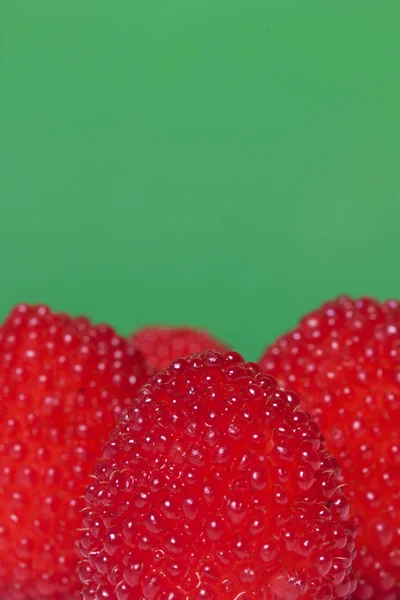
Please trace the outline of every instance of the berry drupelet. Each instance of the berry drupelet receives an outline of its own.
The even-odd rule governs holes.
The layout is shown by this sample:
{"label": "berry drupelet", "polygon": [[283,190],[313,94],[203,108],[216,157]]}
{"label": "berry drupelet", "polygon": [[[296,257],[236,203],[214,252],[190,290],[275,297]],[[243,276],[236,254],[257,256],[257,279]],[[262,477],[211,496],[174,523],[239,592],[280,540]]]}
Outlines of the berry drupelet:
{"label": "berry drupelet", "polygon": [[73,319],[66,315],[56,314],[45,306],[18,305],[0,327],[0,599],[5,600],[24,600],[28,599],[69,600],[80,598],[80,583],[75,570],[80,559],[77,543],[81,521],[82,497],[89,480],[88,476],[122,408],[129,404],[141,385],[147,380],[147,370],[141,353],[107,326],[94,326],[85,318]]}
{"label": "berry drupelet", "polygon": [[351,518],[357,530],[357,556],[354,565],[358,586],[354,596],[357,600],[398,600],[400,596],[400,303],[396,301],[379,302],[370,298],[354,299],[344,296],[322,306],[302,319],[298,327],[280,339],[267,349],[260,362],[262,370],[273,375],[282,387],[293,390],[301,395],[303,405],[315,418],[327,441],[328,448],[342,465],[343,476],[352,505]]}
{"label": "berry drupelet", "polygon": [[209,352],[174,361],[168,369],[157,374],[141,389],[132,405],[123,413],[104,450],[85,495],[84,526],[81,549],[84,558],[79,570],[84,585],[83,600],[330,600],[350,597],[356,585],[351,567],[354,556],[354,529],[347,522],[349,500],[339,483],[340,469],[337,462],[325,449],[325,442],[316,425],[300,408],[297,395],[279,390],[273,377],[260,374],[258,365],[244,361],[237,353]]}

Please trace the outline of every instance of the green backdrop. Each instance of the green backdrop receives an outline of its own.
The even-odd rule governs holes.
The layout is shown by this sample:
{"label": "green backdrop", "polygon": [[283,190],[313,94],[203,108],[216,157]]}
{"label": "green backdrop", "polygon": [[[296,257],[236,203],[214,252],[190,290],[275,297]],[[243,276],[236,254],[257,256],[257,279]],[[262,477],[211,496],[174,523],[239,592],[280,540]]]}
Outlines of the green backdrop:
{"label": "green backdrop", "polygon": [[97,320],[112,322],[122,333],[149,322],[190,323],[208,327],[253,360],[267,342],[295,323],[301,313],[341,292],[399,297],[400,217],[400,67],[400,0],[2,0],[0,4],[0,198],[1,318],[16,301],[43,301],[58,309],[87,313]]}

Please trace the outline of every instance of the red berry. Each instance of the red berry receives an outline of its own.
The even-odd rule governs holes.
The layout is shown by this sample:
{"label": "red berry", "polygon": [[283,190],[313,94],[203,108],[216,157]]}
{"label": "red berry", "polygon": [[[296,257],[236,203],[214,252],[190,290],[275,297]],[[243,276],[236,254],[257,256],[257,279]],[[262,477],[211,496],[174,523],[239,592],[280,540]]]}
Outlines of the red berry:
{"label": "red berry", "polygon": [[354,299],[342,297],[325,304],[319,309],[304,317],[297,328],[281,338],[265,352],[260,362],[262,370],[272,374],[283,388],[294,390],[301,395],[305,407],[316,419],[327,440],[328,447],[343,467],[343,477],[352,502],[352,520],[358,532],[357,543],[358,555],[353,566],[359,582],[354,598],[361,600],[395,600],[400,594],[400,302],[388,301],[382,304],[370,298]]}
{"label": "red berry", "polygon": [[53,600],[79,598],[80,583],[75,571],[80,558],[76,543],[80,535],[77,530],[81,521],[82,495],[89,482],[89,475],[112,426],[123,407],[127,405],[147,378],[145,363],[141,354],[107,326],[94,326],[85,318],[72,319],[65,315],[52,313],[47,307],[20,305],[14,309],[0,329],[0,597],[4,600],[18,600],[46,598]]}
{"label": "red berry", "polygon": [[187,327],[146,327],[137,331],[132,335],[131,340],[136,347],[142,352],[150,368],[159,371],[167,368],[173,360],[209,350],[214,350],[225,352],[228,348],[221,342],[213,338],[210,334],[203,330],[198,330]]}
{"label": "red berry", "polygon": [[348,597],[356,585],[351,569],[354,531],[346,522],[349,503],[338,483],[340,471],[336,462],[325,450],[325,442],[316,425],[306,413],[299,411],[299,399],[278,389],[272,377],[262,376],[254,363],[247,363],[235,352],[223,354],[210,352],[175,361],[170,368],[157,374],[140,391],[131,407],[125,411],[111,436],[85,495],[87,505],[81,548],[84,559],[81,571],[85,598],[93,600],[233,600],[241,597],[256,600],[329,600]]}

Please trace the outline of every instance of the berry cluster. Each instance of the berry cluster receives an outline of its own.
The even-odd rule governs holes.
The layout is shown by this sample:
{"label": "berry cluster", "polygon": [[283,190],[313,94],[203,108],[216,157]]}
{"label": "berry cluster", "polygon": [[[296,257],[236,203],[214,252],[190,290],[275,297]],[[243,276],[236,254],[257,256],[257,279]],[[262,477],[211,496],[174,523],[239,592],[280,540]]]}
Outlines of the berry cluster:
{"label": "berry cluster", "polygon": [[105,442],[122,409],[131,403],[141,386],[149,378],[142,354],[107,326],[94,326],[85,318],[73,319],[65,315],[52,313],[47,307],[18,305],[0,328],[0,599],[6,600],[79,598],[81,586],[75,570],[80,559],[77,545],[84,491],[90,474]]}
{"label": "berry cluster", "polygon": [[355,597],[360,600],[397,600],[400,596],[400,302],[390,301],[381,304],[369,298],[354,300],[348,297],[341,297],[304,317],[297,328],[281,338],[265,352],[260,362],[263,371],[272,374],[284,388],[295,390],[301,395],[303,407],[310,412],[326,437],[328,447],[340,463],[352,507],[351,519],[357,531],[357,557],[353,566],[359,581]]}
{"label": "berry cluster", "polygon": [[102,598],[138,598],[168,600],[208,600],[244,598],[304,598],[315,599],[344,598],[355,589],[355,579],[350,569],[354,554],[354,533],[348,522],[349,501],[339,484],[340,468],[325,448],[325,442],[313,420],[299,409],[299,399],[293,394],[282,392],[271,377],[260,375],[257,365],[246,363],[235,353],[209,353],[175,361],[169,369],[154,376],[149,384],[140,391],[134,404],[124,413],[105,448],[85,497],[87,506],[84,516],[85,533],[81,541],[82,553],[88,559],[81,566],[81,576],[85,584],[83,600]]}
{"label": "berry cluster", "polygon": [[204,331],[178,327],[146,327],[123,339],[111,327],[56,313],[44,305],[17,305],[0,327],[0,600],[245,600],[400,600],[400,303],[340,297],[303,318],[298,327],[267,348],[258,364],[249,362]]}
{"label": "berry cluster", "polygon": [[142,352],[149,367],[155,371],[159,371],[168,368],[175,358],[183,357],[204,352],[207,350],[217,350],[223,352],[229,349],[221,342],[215,339],[204,330],[198,330],[187,327],[165,327],[147,327],[140,329],[132,334],[131,339],[132,343]]}

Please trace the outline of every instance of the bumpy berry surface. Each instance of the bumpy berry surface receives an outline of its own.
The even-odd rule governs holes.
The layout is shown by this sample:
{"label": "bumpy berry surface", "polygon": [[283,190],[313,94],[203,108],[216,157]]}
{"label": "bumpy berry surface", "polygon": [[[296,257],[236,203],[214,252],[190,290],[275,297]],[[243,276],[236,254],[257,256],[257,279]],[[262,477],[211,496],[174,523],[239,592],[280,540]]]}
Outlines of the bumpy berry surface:
{"label": "bumpy berry surface", "polygon": [[394,600],[400,597],[400,304],[395,300],[381,304],[374,300],[365,298],[354,300],[347,296],[325,304],[318,310],[304,317],[296,329],[283,337],[267,350],[260,362],[262,369],[273,374],[284,388],[294,390],[300,394],[304,405],[316,419],[327,440],[328,448],[340,462],[352,505],[351,515],[358,532],[357,543],[358,554],[354,566],[359,581],[355,597],[360,600]]}
{"label": "bumpy berry surface", "polygon": [[140,350],[145,357],[148,365],[156,371],[166,369],[171,363],[175,359],[210,350],[224,351],[229,350],[223,343],[213,338],[210,334],[203,330],[198,330],[186,327],[146,327],[137,331],[132,335],[131,340],[136,347]]}
{"label": "bumpy berry surface", "polygon": [[89,474],[122,408],[126,406],[147,378],[145,363],[140,353],[106,326],[93,326],[84,318],[72,319],[66,315],[54,314],[46,306],[17,306],[0,328],[0,599],[5,600],[18,600],[46,598],[53,600],[79,598],[80,582],[75,570],[80,557],[77,545],[80,535],[77,529],[81,523],[82,495],[89,482]]}
{"label": "bumpy berry surface", "polygon": [[348,597],[355,587],[351,566],[354,555],[354,529],[346,522],[350,502],[338,484],[340,470],[336,461],[325,451],[325,442],[316,425],[307,414],[299,410],[299,399],[278,389],[272,377],[260,375],[258,365],[247,363],[236,353],[207,353],[175,361],[170,368],[157,374],[141,390],[132,406],[124,412],[104,451],[85,496],[87,504],[81,548],[86,561],[81,564],[80,575],[84,584],[83,600],[323,600]]}

